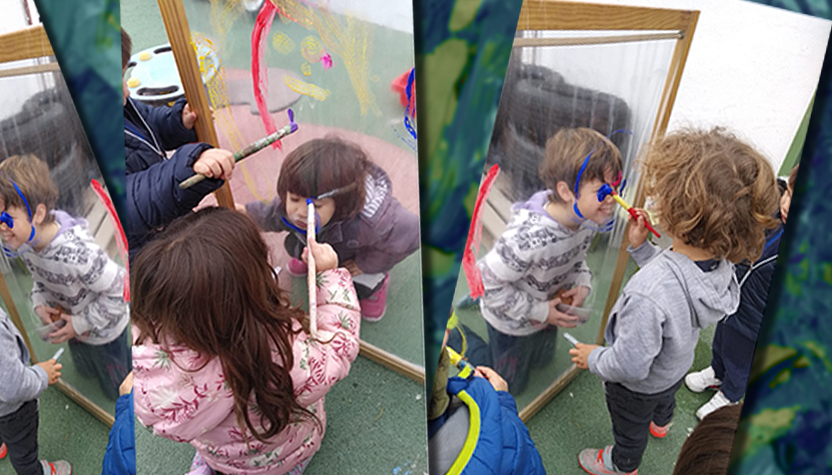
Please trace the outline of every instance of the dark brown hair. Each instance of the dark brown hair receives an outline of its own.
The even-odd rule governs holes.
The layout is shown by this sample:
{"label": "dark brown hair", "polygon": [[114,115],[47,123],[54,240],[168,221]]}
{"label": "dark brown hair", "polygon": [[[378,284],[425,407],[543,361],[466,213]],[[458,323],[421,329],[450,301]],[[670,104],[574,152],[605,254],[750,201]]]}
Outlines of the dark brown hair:
{"label": "dark brown hair", "polygon": [[0,197],[6,207],[18,207],[26,211],[26,204],[12,183],[11,179],[19,187],[34,216],[38,205],[43,203],[47,212],[43,223],[51,223],[54,218],[51,213],[59,197],[59,191],[51,176],[48,164],[31,154],[10,156],[0,163]]}
{"label": "dark brown hair", "polygon": [[773,228],[779,223],[773,216],[779,204],[779,193],[774,172],[769,162],[753,148],[722,128],[715,128],[709,131],[684,130],[668,135],[649,147],[642,161],[646,193],[655,199],[661,225],[668,233],[690,245],[735,263],[747,260],[754,262],[760,257],[765,245],[765,230]]}
{"label": "dark brown hair", "polygon": [[728,470],[734,440],[737,430],[742,409],[742,403],[723,407],[711,413],[702,420],[688,437],[684,443],[679,453],[674,470],[672,475],[725,475]]}
{"label": "dark brown hair", "polygon": [[121,35],[122,57],[122,70],[126,69],[131,57],[132,53],[132,42],[131,38],[127,32],[121,27]]}
{"label": "dark brown hair", "polygon": [[[264,442],[279,433],[289,424],[307,418],[321,423],[312,413],[297,403],[290,373],[294,363],[293,354],[293,325],[298,321],[305,330],[308,326],[308,318],[299,308],[291,308],[268,261],[268,250],[254,222],[244,214],[229,209],[212,207],[200,210],[174,223],[146,246],[131,263],[132,321],[139,330],[137,345],[149,340],[167,350],[170,345],[182,345],[200,354],[207,364],[213,358],[219,359],[228,386],[233,394],[238,425],[249,430],[257,440]],[[279,354],[280,364],[274,362],[272,352]],[[252,400],[257,410],[250,409]]]}
{"label": "dark brown hair", "polygon": [[788,189],[790,193],[793,193],[796,184],[796,180],[798,175],[799,163],[790,171],[788,179]]}
{"label": "dark brown hair", "polygon": [[323,138],[311,140],[302,144],[287,155],[282,165],[277,183],[277,193],[285,209],[286,195],[290,192],[305,198],[313,197],[348,186],[351,188],[334,196],[335,208],[333,222],[356,216],[364,208],[366,192],[365,187],[367,174],[370,170],[371,164],[363,150],[359,146],[333,136]]}
{"label": "dark brown hair", "polygon": [[622,168],[622,156],[617,147],[607,138],[595,130],[588,128],[566,128],[560,130],[546,142],[545,157],[539,171],[539,176],[547,188],[553,191],[550,195],[550,200],[554,203],[563,202],[556,190],[558,182],[563,181],[569,185],[570,191],[574,192],[576,179],[587,156],[592,154],[581,177],[581,183],[596,179],[605,182],[605,172],[609,171],[616,176]]}

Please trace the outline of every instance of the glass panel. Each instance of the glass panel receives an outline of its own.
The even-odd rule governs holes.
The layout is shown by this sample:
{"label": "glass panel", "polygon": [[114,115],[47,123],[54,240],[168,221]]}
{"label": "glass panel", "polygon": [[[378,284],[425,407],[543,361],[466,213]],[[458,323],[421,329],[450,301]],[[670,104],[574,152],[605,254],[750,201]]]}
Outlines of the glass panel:
{"label": "glass panel", "polygon": [[[117,245],[115,224],[91,185],[91,180],[103,181],[70,95],[60,71],[0,77],[0,151],[3,161],[0,165],[0,187],[8,190],[10,180],[15,182],[24,198],[34,214],[36,234],[27,242],[31,226],[25,206],[3,203],[0,207],[13,218],[15,238],[5,223],[0,234],[7,252],[0,256],[0,268],[12,295],[14,302],[3,302],[5,311],[13,303],[20,315],[38,361],[50,359],[62,347],[63,381],[106,411],[113,414],[120,383],[129,371],[128,308],[123,299],[124,264]],[[61,308],[74,329],[81,333],[67,342],[56,344],[44,329],[46,323],[34,312],[33,305]],[[51,176],[27,176],[11,157],[30,154],[46,164]],[[48,201],[48,185],[50,178],[57,189],[58,196],[53,208],[53,222],[38,223],[38,199]],[[54,57],[3,64],[2,72],[46,65],[57,66]],[[105,259],[96,259],[100,248],[106,254]]]}
{"label": "glass panel", "polygon": [[[520,409],[527,405],[570,367],[569,344],[561,335],[566,331],[582,342],[596,342],[627,220],[625,211],[609,198],[603,206],[594,195],[601,182],[590,191],[587,177],[579,180],[578,197],[588,194],[592,198],[579,217],[572,206],[576,177],[585,159],[587,152],[561,150],[547,159],[546,144],[559,130],[584,127],[594,129],[599,135],[583,144],[594,153],[606,135],[622,154],[622,185],[618,189],[625,200],[633,201],[638,178],[635,162],[641,145],[651,137],[675,41],[653,40],[645,42],[514,48],[485,165],[500,164],[501,172],[484,205],[479,263],[489,262],[479,266],[486,282],[486,295],[477,302],[471,302],[465,272],[460,273],[455,300],[467,358],[474,364],[494,367],[507,381]],[[543,324],[519,325],[535,315],[542,319],[559,291],[577,287],[588,280],[591,290],[579,309],[567,310],[585,322],[569,329]],[[542,163],[568,160],[563,181],[566,199],[551,205],[547,195],[537,193],[548,189],[538,173]],[[518,31],[519,38],[578,37],[586,33]],[[455,331],[449,343],[458,351],[463,350],[460,336]],[[602,217],[593,222],[590,218],[596,208]],[[629,262],[627,276],[636,269]],[[551,240],[540,246],[536,239]],[[513,260],[526,255],[524,263]],[[519,303],[527,298],[531,304]]]}

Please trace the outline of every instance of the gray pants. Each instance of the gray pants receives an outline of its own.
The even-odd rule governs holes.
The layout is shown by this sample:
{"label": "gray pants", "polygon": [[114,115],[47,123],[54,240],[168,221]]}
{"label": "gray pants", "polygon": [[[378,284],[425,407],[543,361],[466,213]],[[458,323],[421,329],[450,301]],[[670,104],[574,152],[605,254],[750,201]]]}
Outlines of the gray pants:
{"label": "gray pants", "polygon": [[37,439],[39,422],[38,405],[37,399],[25,403],[15,412],[0,418],[0,442],[5,443],[7,447],[10,460],[15,470],[18,475],[43,475],[43,469],[39,460]]}

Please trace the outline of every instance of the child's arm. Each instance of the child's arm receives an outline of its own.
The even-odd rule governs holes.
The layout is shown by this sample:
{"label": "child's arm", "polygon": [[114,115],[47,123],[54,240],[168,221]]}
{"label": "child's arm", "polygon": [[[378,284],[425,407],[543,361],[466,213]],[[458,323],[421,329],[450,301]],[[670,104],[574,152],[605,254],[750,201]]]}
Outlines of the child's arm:
{"label": "child's arm", "polygon": [[645,265],[662,251],[662,250],[647,240],[649,231],[645,224],[649,220],[649,216],[645,210],[641,209],[635,209],[639,219],[634,218],[628,213],[628,221],[630,226],[628,232],[628,237],[630,244],[628,251],[635,262],[640,268]]}
{"label": "child's arm", "polygon": [[370,274],[379,273],[387,273],[397,264],[416,251],[420,244],[420,225],[418,216],[404,208],[397,200],[393,199],[382,216],[378,217],[376,221],[377,225],[373,227],[374,236],[370,237],[369,244],[359,249],[355,258],[355,265],[364,273]]}
{"label": "child's arm", "polygon": [[3,326],[10,323],[6,320],[0,323],[0,401],[7,403],[21,402],[35,399],[49,386],[49,376],[46,370],[40,366],[26,366],[21,362],[18,343],[13,333]]}
{"label": "child's arm", "polygon": [[283,216],[282,207],[282,201],[280,197],[276,197],[269,203],[264,203],[260,201],[256,201],[250,202],[245,205],[245,212],[255,223],[263,231],[277,232],[288,231],[281,218]]}
{"label": "child's arm", "polygon": [[624,300],[615,315],[615,341],[611,346],[594,348],[587,359],[588,369],[605,381],[614,382],[632,382],[644,380],[648,376],[654,360],[662,349],[663,337],[662,329],[665,318],[664,313],[646,295],[623,295]]}
{"label": "child's arm", "polygon": [[124,300],[124,275],[126,271],[112,260],[96,243],[88,242],[86,244],[90,254],[89,265],[75,268],[76,275],[88,290],[98,295],[98,297],[76,314],[71,315],[71,323],[75,332],[80,335],[84,334],[91,330],[97,333],[115,325],[127,312],[127,304]]}
{"label": "child's arm", "polygon": [[138,101],[131,101],[138,112],[145,120],[162,142],[162,147],[166,150],[172,150],[189,143],[196,142],[198,138],[193,128],[189,129],[183,124],[183,109],[187,104],[186,98],[180,98],[170,107],[153,107]]}

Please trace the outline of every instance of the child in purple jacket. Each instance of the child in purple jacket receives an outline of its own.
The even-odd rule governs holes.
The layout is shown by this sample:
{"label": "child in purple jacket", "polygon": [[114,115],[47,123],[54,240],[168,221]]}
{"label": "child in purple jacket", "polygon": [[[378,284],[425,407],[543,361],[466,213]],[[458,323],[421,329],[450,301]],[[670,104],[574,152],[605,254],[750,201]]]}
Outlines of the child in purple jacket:
{"label": "child in purple jacket", "polygon": [[306,142],[288,154],[282,165],[277,184],[277,197],[270,203],[250,202],[244,208],[263,231],[288,232],[284,245],[291,258],[288,267],[289,273],[295,276],[306,275],[306,265],[300,259],[306,240],[307,198],[313,198],[318,222],[317,241],[331,245],[338,255],[339,261],[350,270],[362,309],[362,317],[369,321],[379,321],[386,311],[386,297],[389,280],[389,270],[419,248],[419,217],[405,209],[392,193],[392,182],[384,170],[371,162],[359,146],[335,137],[327,137]]}

